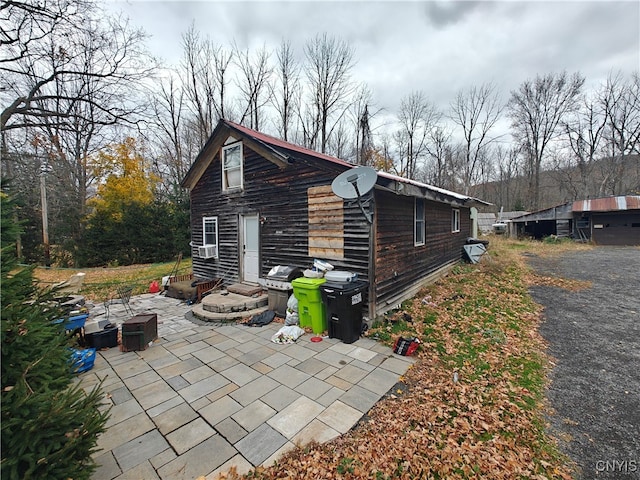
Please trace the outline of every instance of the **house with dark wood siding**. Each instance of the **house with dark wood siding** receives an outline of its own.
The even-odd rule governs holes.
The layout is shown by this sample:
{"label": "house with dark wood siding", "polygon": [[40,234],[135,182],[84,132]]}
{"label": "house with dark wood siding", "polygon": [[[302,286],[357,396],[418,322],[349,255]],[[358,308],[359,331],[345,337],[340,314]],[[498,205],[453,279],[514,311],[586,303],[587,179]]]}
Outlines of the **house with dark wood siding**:
{"label": "house with dark wood siding", "polygon": [[369,282],[367,301],[369,318],[374,318],[416,294],[421,287],[444,273],[463,257],[463,246],[471,233],[471,207],[485,203],[474,198],[382,172],[378,172],[375,187],[362,198],[363,207],[374,223],[369,223],[355,200],[345,200],[333,194],[331,184],[335,176],[355,166],[342,160],[303,148],[222,119],[194,162],[182,183],[190,191],[193,271],[197,278],[221,278],[226,285],[238,282],[258,284],[265,279],[270,269],[278,264],[310,268],[315,258],[325,260],[337,269],[356,272],[360,278]]}

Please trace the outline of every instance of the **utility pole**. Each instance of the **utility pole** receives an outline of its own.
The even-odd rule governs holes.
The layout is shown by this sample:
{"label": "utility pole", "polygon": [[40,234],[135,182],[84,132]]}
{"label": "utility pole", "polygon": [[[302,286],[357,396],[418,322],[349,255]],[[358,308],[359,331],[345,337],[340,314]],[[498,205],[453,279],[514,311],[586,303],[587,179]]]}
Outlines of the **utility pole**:
{"label": "utility pole", "polygon": [[48,226],[48,208],[46,192],[46,175],[50,170],[50,166],[45,161],[40,168],[40,186],[42,218],[43,241],[45,266],[48,267],[51,265],[50,250]]}

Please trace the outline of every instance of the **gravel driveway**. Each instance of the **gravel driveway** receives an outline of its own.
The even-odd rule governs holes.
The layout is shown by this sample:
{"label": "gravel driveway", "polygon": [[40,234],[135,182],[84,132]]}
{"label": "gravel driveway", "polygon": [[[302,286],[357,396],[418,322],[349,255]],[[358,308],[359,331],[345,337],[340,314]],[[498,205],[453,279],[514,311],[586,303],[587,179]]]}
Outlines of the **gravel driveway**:
{"label": "gravel driveway", "polygon": [[593,282],[592,287],[575,293],[554,287],[535,287],[531,290],[534,300],[545,307],[543,322],[540,331],[549,344],[549,351],[556,365],[550,373],[551,384],[547,396],[551,413],[548,417],[550,434],[558,439],[561,448],[579,467],[576,479],[640,479],[640,249],[624,247],[597,247],[590,251],[572,252],[553,258],[529,257],[530,264],[537,273]]}

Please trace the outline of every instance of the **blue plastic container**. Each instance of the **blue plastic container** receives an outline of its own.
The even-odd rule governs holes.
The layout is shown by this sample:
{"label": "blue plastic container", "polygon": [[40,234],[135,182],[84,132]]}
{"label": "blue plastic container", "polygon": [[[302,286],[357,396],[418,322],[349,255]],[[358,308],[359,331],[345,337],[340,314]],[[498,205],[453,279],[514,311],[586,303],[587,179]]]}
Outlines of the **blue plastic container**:
{"label": "blue plastic container", "polygon": [[73,331],[80,328],[83,328],[89,315],[87,314],[80,314],[82,315],[77,315],[62,319],[55,320],[54,323],[57,324],[62,324],[65,330],[69,331]]}
{"label": "blue plastic container", "polygon": [[89,370],[93,368],[96,356],[96,348],[89,348],[87,349],[71,349],[71,369],[73,373],[81,373]]}

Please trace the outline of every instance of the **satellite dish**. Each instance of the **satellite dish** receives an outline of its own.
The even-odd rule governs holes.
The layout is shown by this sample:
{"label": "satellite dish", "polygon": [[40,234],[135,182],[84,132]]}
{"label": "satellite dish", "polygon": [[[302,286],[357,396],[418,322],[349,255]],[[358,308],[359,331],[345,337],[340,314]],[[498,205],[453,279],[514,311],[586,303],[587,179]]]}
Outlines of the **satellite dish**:
{"label": "satellite dish", "polygon": [[374,186],[377,180],[377,173],[372,167],[362,166],[345,171],[333,180],[331,187],[334,194],[344,199],[357,199],[359,207],[367,220],[371,225],[372,219],[363,208],[361,201],[361,197],[369,192]]}
{"label": "satellite dish", "polygon": [[345,171],[336,177],[332,183],[332,191],[338,196],[344,199],[356,199],[368,193],[375,185],[377,178],[377,173],[372,167],[362,166]]}

